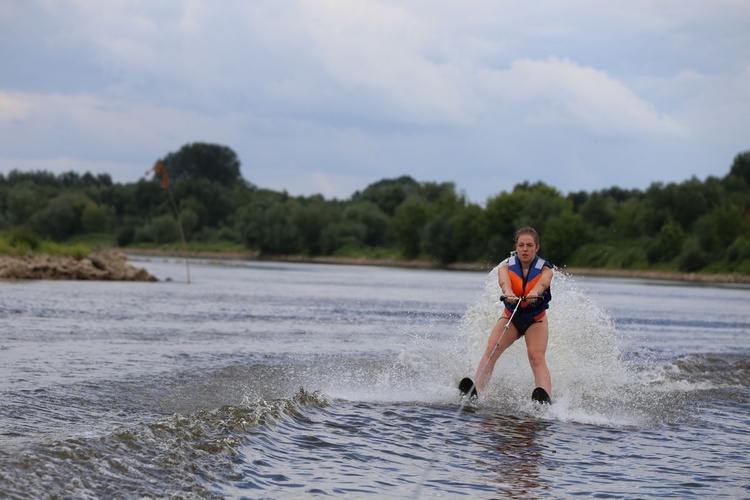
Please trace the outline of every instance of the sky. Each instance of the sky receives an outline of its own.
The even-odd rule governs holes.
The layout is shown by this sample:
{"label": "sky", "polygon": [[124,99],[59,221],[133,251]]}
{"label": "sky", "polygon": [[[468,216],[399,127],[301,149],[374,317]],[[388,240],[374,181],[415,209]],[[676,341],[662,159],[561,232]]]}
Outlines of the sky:
{"label": "sky", "polygon": [[750,0],[540,0],[531,2],[498,0],[0,0],[0,174],[13,170],[109,174],[116,183],[137,182],[157,160],[191,142],[207,142],[231,147],[240,158],[243,177],[257,186],[298,195],[343,199],[379,180],[408,175],[421,182],[452,182],[469,200],[480,204],[522,182],[543,182],[565,193],[609,188],[644,189],[656,181],[665,183],[725,176],[737,154],[750,149]]}

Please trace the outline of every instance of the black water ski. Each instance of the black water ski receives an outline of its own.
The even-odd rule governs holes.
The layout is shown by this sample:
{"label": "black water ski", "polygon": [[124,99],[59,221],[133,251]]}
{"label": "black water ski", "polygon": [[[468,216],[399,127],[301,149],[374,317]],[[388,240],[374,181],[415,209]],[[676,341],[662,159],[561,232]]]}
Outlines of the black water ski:
{"label": "black water ski", "polygon": [[469,397],[477,397],[477,393],[476,388],[474,383],[471,378],[466,377],[461,380],[458,386],[459,390],[463,396],[469,395]]}
{"label": "black water ski", "polygon": [[531,397],[533,401],[539,402],[541,404],[551,404],[551,400],[547,392],[542,387],[538,387],[534,389]]}

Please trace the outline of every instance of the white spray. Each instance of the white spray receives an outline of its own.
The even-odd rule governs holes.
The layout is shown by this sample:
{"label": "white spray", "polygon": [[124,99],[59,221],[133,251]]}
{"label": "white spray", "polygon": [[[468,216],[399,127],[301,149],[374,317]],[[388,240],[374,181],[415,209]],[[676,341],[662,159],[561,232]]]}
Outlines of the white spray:
{"label": "white spray", "polygon": [[[550,334],[546,358],[553,380],[553,405],[545,410],[545,415],[559,420],[612,425],[639,425],[650,418],[654,405],[660,406],[654,391],[647,391],[641,376],[623,358],[616,328],[609,314],[582,291],[573,277],[557,270],[552,285],[552,301],[547,314]],[[491,380],[479,403],[515,413],[537,412],[529,397],[535,385],[529,364],[524,340],[520,339],[504,352],[497,363]],[[469,307],[461,322],[460,329],[467,345],[462,374],[457,376],[472,376],[487,344],[489,333],[502,312],[503,306],[499,300],[501,292],[497,282],[497,267],[487,275],[483,296],[477,303]]]}

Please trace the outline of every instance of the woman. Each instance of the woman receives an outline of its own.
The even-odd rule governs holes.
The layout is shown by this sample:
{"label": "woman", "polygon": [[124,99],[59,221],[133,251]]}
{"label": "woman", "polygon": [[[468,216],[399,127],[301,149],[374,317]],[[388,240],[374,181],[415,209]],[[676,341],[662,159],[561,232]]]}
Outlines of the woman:
{"label": "woman", "polygon": [[541,403],[551,403],[551,378],[546,363],[545,356],[548,339],[548,324],[546,313],[551,297],[550,285],[553,276],[552,265],[536,255],[540,247],[538,234],[533,228],[525,227],[515,233],[515,252],[498,266],[498,281],[503,295],[501,299],[505,305],[503,313],[492,330],[485,353],[479,363],[475,378],[476,384],[469,378],[463,379],[459,385],[460,392],[474,396],[483,391],[490,379],[496,362],[502,353],[520,337],[525,338],[529,362],[534,376],[536,388],[532,394],[532,399]]}

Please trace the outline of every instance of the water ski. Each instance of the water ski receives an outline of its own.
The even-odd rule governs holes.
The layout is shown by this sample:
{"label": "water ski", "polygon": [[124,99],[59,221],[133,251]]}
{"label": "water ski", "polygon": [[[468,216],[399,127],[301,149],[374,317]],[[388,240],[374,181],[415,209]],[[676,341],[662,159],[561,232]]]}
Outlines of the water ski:
{"label": "water ski", "polygon": [[471,378],[466,377],[461,380],[458,386],[458,388],[462,395],[463,396],[469,395],[471,397],[477,397],[477,393],[476,388],[474,383]]}
{"label": "water ski", "polygon": [[539,402],[541,404],[551,404],[551,400],[547,392],[542,387],[538,387],[534,389],[531,397],[533,401]]}

